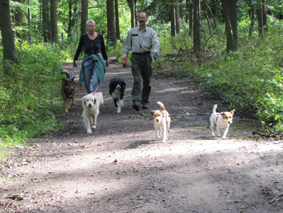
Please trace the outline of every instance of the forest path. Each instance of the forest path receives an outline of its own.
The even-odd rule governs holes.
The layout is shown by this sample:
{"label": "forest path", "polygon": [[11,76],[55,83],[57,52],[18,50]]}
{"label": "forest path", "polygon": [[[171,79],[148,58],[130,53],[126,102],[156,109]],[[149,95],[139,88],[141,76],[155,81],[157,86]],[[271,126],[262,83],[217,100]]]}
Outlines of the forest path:
{"label": "forest path", "polygon": [[[21,150],[16,150],[4,160],[0,171],[3,178],[0,188],[0,212],[135,212],[139,213],[152,212],[157,213],[162,212],[282,212],[283,205],[281,199],[283,185],[282,178],[283,170],[282,141],[258,139],[251,136],[251,127],[253,122],[236,115],[226,140],[211,137],[211,133],[208,128],[210,115],[214,102],[204,98],[201,91],[187,79],[164,78],[154,73],[152,80],[152,88],[149,109],[137,112],[132,109],[131,92],[133,81],[130,68],[124,68],[112,58],[112,62],[106,72],[106,84],[101,86],[105,103],[101,105],[97,128],[92,134],[87,134],[83,124],[81,99],[85,94],[85,88],[77,85],[76,104],[69,112],[58,115],[61,121],[66,122],[65,126],[34,141],[34,145]],[[150,111],[158,108],[157,101],[163,102],[167,110],[173,116],[167,143],[155,138],[153,123]],[[112,77],[122,77],[127,84],[124,100],[125,104],[121,114],[117,114],[111,97],[108,91],[108,83]],[[218,111],[227,111],[227,106],[218,103]],[[66,63],[63,67],[72,73],[72,63]],[[181,105],[189,112],[194,114],[186,117]],[[12,200],[16,194],[24,200]],[[76,68],[74,76],[78,77],[79,68]]]}

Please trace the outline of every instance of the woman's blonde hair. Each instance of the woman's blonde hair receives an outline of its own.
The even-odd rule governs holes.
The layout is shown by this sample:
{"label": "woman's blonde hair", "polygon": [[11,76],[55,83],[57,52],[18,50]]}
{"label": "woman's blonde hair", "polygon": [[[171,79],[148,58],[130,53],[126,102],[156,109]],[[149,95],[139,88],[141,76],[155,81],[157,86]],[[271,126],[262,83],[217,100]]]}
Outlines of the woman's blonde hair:
{"label": "woman's blonde hair", "polygon": [[88,19],[86,22],[86,27],[91,21],[95,26],[95,21],[91,19]]}

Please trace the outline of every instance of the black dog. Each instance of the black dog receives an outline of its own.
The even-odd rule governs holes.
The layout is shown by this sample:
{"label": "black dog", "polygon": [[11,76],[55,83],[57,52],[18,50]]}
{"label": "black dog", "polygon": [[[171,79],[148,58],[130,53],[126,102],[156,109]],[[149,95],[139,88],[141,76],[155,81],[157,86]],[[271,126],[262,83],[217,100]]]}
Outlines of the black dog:
{"label": "black dog", "polygon": [[109,92],[111,95],[113,99],[115,105],[115,109],[119,109],[117,111],[117,113],[121,113],[121,109],[123,105],[123,98],[126,87],[126,83],[123,79],[116,77],[114,78],[112,78],[109,84]]}
{"label": "black dog", "polygon": [[62,84],[61,91],[64,104],[65,109],[65,113],[66,111],[68,114],[68,110],[70,107],[70,101],[72,101],[72,104],[74,107],[75,103],[75,83],[74,78],[76,77],[71,78],[71,77],[68,71],[66,70],[61,70],[61,74],[65,74],[66,75],[66,79],[62,79]]}

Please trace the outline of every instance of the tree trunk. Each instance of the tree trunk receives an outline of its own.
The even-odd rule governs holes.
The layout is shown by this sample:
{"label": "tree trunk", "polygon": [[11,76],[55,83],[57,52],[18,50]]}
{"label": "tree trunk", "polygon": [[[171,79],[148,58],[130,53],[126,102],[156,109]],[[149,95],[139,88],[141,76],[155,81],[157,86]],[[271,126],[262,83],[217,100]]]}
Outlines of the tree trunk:
{"label": "tree trunk", "polygon": [[116,29],[116,38],[120,40],[120,35],[119,20],[119,11],[118,7],[119,9],[118,5],[119,7],[118,2],[118,0],[115,0],[115,21],[116,25],[115,23]]}
{"label": "tree trunk", "polygon": [[222,7],[224,16],[225,26],[226,35],[227,39],[226,44],[227,42],[227,51],[232,51],[236,50],[237,46],[237,13],[236,9],[237,4],[237,0],[221,0],[222,2]]}
{"label": "tree trunk", "polygon": [[[3,47],[3,61],[9,60],[15,62],[17,61],[16,56],[15,46],[14,39],[14,34],[11,27],[10,10],[9,0],[1,0],[0,3],[0,23],[2,39]],[[8,74],[8,72],[5,72],[5,74]]]}
{"label": "tree trunk", "polygon": [[49,7],[48,2],[47,0],[43,0],[42,3],[42,13],[44,14],[42,14],[43,36],[44,42],[49,42],[50,40],[50,33],[49,28],[50,30],[49,11]]}
{"label": "tree trunk", "polygon": [[175,14],[176,16],[175,11],[175,0],[170,0],[170,13],[171,29],[171,36],[176,36],[176,18]]}
{"label": "tree trunk", "polygon": [[86,23],[88,19],[88,0],[81,0],[81,34],[83,34],[87,32],[86,25]]}
{"label": "tree trunk", "polygon": [[69,0],[68,3],[69,10],[68,13],[68,17],[69,21],[68,26],[68,38],[71,37],[72,22],[72,0]]}
{"label": "tree trunk", "polygon": [[258,21],[258,28],[259,36],[262,37],[263,37],[263,18],[262,7],[261,3],[257,3],[256,6],[256,13]]}
{"label": "tree trunk", "polygon": [[[15,11],[15,26],[19,28],[21,27],[22,23],[22,11],[20,7],[17,7]],[[21,30],[17,29],[16,33],[16,37],[20,39],[21,39]],[[22,0],[15,0],[21,4]]]}
{"label": "tree trunk", "polygon": [[251,16],[250,14],[251,20],[251,22],[249,32],[249,37],[252,37],[254,25],[255,15],[255,8],[253,3],[251,3],[251,0],[250,0],[250,4],[249,5],[251,9],[250,10]]}
{"label": "tree trunk", "polygon": [[194,9],[193,4],[193,0],[188,0],[189,2],[189,34],[192,35],[193,29],[193,17],[194,11],[193,7]]}
{"label": "tree trunk", "polygon": [[179,17],[180,19],[179,12],[179,5],[178,0],[177,1],[176,3],[175,1],[175,17],[176,29],[176,33],[179,34],[180,32],[180,26]]}
{"label": "tree trunk", "polygon": [[59,43],[58,36],[57,18],[57,4],[56,0],[51,0],[51,6],[50,10],[51,16],[51,32],[52,42],[55,43]]}
{"label": "tree trunk", "polygon": [[198,58],[201,51],[201,44],[200,27],[200,0],[193,0],[193,10],[194,14],[193,19],[193,33],[194,51],[195,57]]}
{"label": "tree trunk", "polygon": [[108,29],[107,36],[107,41],[110,42],[115,45],[116,43],[116,35],[115,30],[114,13],[114,4],[113,0],[107,0],[107,31]]}
{"label": "tree trunk", "polygon": [[183,19],[184,17],[183,10],[183,0],[179,0],[179,15],[180,19],[184,20]]}
{"label": "tree trunk", "polygon": [[136,25],[136,14],[135,12],[136,8],[136,4],[135,0],[130,0],[130,4],[131,14],[131,26],[133,29]]}
{"label": "tree trunk", "polygon": [[28,21],[28,31],[27,29],[28,37],[28,41],[31,45],[31,19],[30,4],[30,0],[28,0],[28,7],[29,5],[28,9],[28,13],[27,17]]}
{"label": "tree trunk", "polygon": [[266,11],[265,0],[262,0],[262,19],[264,20],[262,20],[264,31],[265,32],[269,31],[268,30],[267,19]]}

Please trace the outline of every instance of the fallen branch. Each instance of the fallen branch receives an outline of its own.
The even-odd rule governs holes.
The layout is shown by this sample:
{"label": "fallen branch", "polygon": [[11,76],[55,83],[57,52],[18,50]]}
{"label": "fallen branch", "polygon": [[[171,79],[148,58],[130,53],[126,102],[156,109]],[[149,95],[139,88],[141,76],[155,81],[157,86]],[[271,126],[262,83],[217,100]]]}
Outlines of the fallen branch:
{"label": "fallen branch", "polygon": [[280,194],[274,197],[270,202],[270,204],[271,204],[279,198],[283,196],[283,192],[282,194]]}

